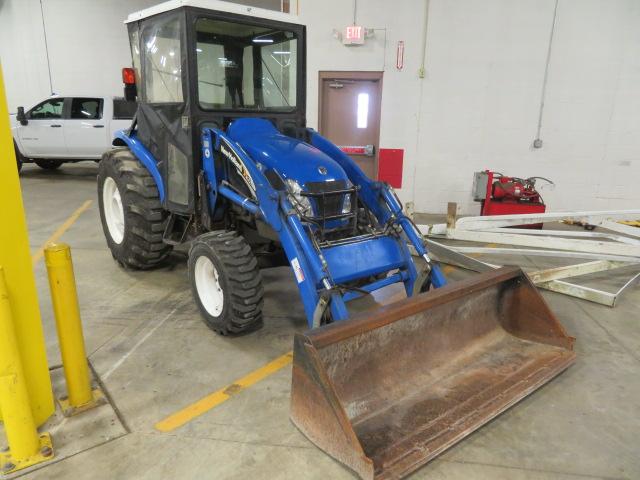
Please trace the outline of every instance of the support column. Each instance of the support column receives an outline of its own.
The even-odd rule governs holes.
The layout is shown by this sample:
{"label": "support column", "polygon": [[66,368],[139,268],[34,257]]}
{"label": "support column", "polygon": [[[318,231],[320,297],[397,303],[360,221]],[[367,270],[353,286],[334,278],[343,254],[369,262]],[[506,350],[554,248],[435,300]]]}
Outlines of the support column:
{"label": "support column", "polygon": [[45,343],[40,314],[28,238],[27,229],[14,150],[14,144],[10,129],[9,118],[1,69],[0,64],[0,264],[4,269],[9,300],[11,308],[17,346],[19,352],[34,420],[36,425],[42,425],[54,412],[54,402],[46,355]]}

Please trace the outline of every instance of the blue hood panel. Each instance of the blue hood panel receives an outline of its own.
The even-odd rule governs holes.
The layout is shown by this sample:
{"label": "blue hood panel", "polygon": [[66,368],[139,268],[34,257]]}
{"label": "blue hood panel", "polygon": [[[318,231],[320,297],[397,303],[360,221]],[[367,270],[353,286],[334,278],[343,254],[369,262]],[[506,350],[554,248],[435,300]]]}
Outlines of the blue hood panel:
{"label": "blue hood panel", "polygon": [[[340,165],[318,149],[302,141],[281,134],[268,120],[253,118],[241,118],[231,123],[227,130],[227,135],[244,149],[253,160],[275,170],[285,179],[292,179],[303,185],[308,182],[322,182],[336,180],[343,180],[348,181],[348,177]],[[327,171],[323,175],[320,170]]]}

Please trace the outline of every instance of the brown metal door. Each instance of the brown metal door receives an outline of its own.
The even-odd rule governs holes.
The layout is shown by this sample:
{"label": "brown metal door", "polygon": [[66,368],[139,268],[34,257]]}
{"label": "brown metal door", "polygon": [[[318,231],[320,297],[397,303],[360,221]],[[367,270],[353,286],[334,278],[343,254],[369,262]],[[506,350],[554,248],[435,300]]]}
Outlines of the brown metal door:
{"label": "brown metal door", "polygon": [[319,129],[321,134],[343,149],[362,169],[370,178],[377,179],[377,168],[379,137],[382,72],[320,72],[320,87]]}

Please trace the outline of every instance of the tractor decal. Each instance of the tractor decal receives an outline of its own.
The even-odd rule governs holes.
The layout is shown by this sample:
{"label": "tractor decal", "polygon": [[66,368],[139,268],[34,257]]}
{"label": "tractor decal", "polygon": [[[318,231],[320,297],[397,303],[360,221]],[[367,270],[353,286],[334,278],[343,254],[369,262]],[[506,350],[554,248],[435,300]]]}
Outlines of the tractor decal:
{"label": "tractor decal", "polygon": [[256,196],[256,189],[255,184],[248,170],[242,161],[237,154],[229,144],[223,139],[221,139],[220,146],[220,151],[234,166],[237,172],[242,178],[248,187],[255,198]]}

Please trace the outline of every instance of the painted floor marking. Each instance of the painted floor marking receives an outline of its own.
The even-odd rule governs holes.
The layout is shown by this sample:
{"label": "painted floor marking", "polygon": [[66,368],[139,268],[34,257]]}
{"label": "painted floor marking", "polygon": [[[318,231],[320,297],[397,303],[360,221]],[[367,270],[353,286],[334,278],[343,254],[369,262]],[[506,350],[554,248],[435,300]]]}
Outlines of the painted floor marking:
{"label": "painted floor marking", "polygon": [[156,423],[155,428],[162,432],[170,432],[189,422],[195,418],[207,412],[228,400],[233,396],[280,370],[291,363],[293,358],[293,352],[290,351],[254,371],[226,386],[204,397],[192,404]]}
{"label": "painted floor marking", "polygon": [[44,250],[49,243],[54,243],[77,221],[81,214],[89,208],[93,202],[92,200],[87,200],[75,211],[71,215],[44,243],[32,256],[32,263],[34,266],[44,257]]}

